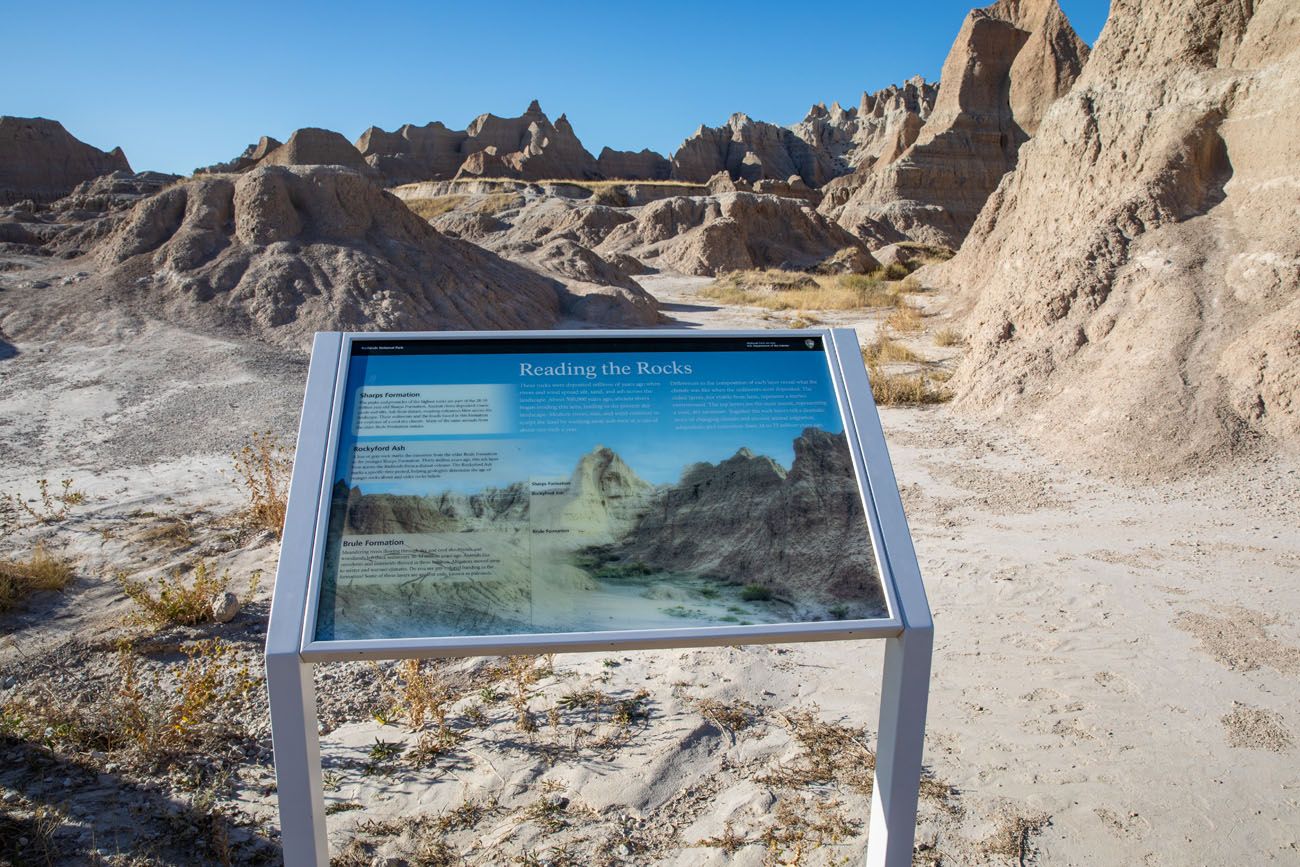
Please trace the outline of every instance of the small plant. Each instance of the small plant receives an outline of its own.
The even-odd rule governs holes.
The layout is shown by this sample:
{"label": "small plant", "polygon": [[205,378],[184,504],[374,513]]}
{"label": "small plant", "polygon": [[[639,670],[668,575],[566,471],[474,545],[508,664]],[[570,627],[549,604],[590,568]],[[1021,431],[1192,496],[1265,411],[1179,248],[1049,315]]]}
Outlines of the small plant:
{"label": "small plant", "polygon": [[944,371],[924,370],[913,373],[887,373],[877,365],[869,365],[868,370],[873,397],[878,405],[920,405],[941,403],[951,399],[951,394],[945,385],[948,377]]}
{"label": "small plant", "polygon": [[523,810],[524,819],[534,822],[550,833],[554,833],[569,826],[569,818],[566,814],[569,803],[568,799],[557,796],[538,799]]}
{"label": "small plant", "polygon": [[716,699],[706,698],[693,701],[695,708],[704,717],[720,729],[731,734],[744,730],[750,727],[760,712],[754,705],[744,701],[723,702]]}
{"label": "small plant", "polygon": [[961,333],[955,329],[947,327],[938,331],[935,335],[934,340],[935,344],[941,347],[947,347],[959,345],[964,341]]}
{"label": "small plant", "polygon": [[406,747],[397,742],[389,742],[376,738],[375,742],[368,751],[368,756],[372,762],[377,763],[390,761],[399,757]]}
{"label": "small plant", "polygon": [[256,528],[267,530],[279,537],[282,532],[293,465],[292,457],[277,437],[269,432],[252,434],[251,441],[232,455],[236,476],[236,483],[245,490],[248,501],[246,512],[249,523]]}
{"label": "small plant", "polygon": [[45,590],[62,590],[72,579],[72,561],[51,554],[42,543],[38,543],[26,560],[0,559],[0,614],[15,608],[30,593]]}
{"label": "small plant", "polygon": [[648,720],[649,712],[646,706],[651,693],[644,689],[639,691],[629,698],[617,701],[614,706],[612,716],[613,723],[622,728],[630,728],[633,724]]}
{"label": "small plant", "polygon": [[84,504],[86,500],[84,492],[72,488],[73,480],[69,478],[61,479],[59,492],[51,492],[48,480],[43,478],[37,480],[39,504],[34,506],[16,494],[11,497],[15,508],[25,513],[39,524],[58,523],[67,517],[72,507]]}
{"label": "small plant", "polygon": [[773,596],[772,590],[764,586],[757,584],[747,584],[742,589],[740,595],[741,599],[745,601],[770,601]]}
{"label": "small plant", "polygon": [[[169,576],[160,576],[143,580],[130,579],[124,572],[118,572],[115,577],[122,590],[137,606],[136,620],[162,627],[172,625],[196,625],[213,619],[213,601],[229,587],[231,579],[228,571],[219,574],[205,563],[201,562],[195,567],[192,578],[187,582],[179,568]],[[254,592],[259,575],[255,573],[251,583],[249,595]]]}
{"label": "small plant", "polygon": [[864,359],[868,365],[877,365],[885,363],[918,363],[922,360],[917,354],[904,345],[886,336],[881,336],[863,348],[862,353]]}
{"label": "small plant", "polygon": [[743,847],[752,843],[743,836],[737,833],[730,822],[726,822],[722,833],[717,837],[702,839],[694,845],[698,846],[716,848],[722,850],[727,856],[732,856]]}
{"label": "small plant", "polygon": [[904,264],[897,262],[893,262],[883,268],[881,273],[884,279],[893,281],[900,280],[909,276],[910,272],[909,268]]}
{"label": "small plant", "polygon": [[922,311],[910,303],[904,303],[894,309],[885,321],[888,326],[901,333],[911,333],[920,331],[924,327]]}

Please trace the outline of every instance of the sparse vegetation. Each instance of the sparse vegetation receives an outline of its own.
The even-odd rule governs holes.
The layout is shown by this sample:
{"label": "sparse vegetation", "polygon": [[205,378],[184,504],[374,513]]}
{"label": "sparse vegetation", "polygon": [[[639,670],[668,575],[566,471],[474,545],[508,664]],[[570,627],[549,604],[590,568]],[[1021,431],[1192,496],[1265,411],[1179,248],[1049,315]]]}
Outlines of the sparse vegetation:
{"label": "sparse vegetation", "polygon": [[954,328],[949,327],[945,327],[936,332],[934,339],[936,345],[942,347],[947,347],[959,345],[964,342],[962,334]]}
{"label": "sparse vegetation", "polygon": [[701,290],[701,296],[729,304],[760,307],[776,310],[840,310],[870,308],[889,308],[907,304],[902,294],[909,291],[905,281],[887,281],[881,272],[865,275],[818,275],[774,269],[767,270],[727,272]]}
{"label": "sparse vegetation", "polygon": [[923,360],[914,352],[903,344],[886,336],[881,336],[863,348],[862,352],[864,360],[869,366],[890,363],[918,363]]}
{"label": "sparse vegetation", "polygon": [[233,645],[217,640],[207,640],[182,647],[184,664],[156,669],[147,677],[141,672],[135,647],[123,643],[116,652],[118,687],[89,694],[87,701],[59,701],[45,685],[36,685],[0,706],[0,733],[77,753],[93,750],[113,753],[145,771],[185,764],[185,757],[202,757],[206,762],[227,751],[226,745],[246,735],[239,717],[259,681]]}
{"label": "sparse vegetation", "polygon": [[794,761],[781,765],[758,781],[777,788],[798,788],[814,785],[840,784],[865,796],[871,796],[876,757],[867,744],[868,738],[866,730],[820,720],[814,708],[797,710],[777,715],[777,719],[799,745],[801,751]]}
{"label": "sparse vegetation", "polygon": [[[212,620],[214,600],[228,589],[232,580],[228,570],[218,575],[215,569],[202,561],[195,567],[191,578],[187,581],[182,571],[178,569],[168,576],[158,576],[141,580],[133,579],[120,571],[115,578],[122,590],[137,605],[136,620],[160,627],[175,625],[190,626]],[[249,596],[254,592],[260,576],[256,572],[252,578]]]}
{"label": "sparse vegetation", "polygon": [[946,402],[952,397],[946,385],[949,374],[942,369],[924,369],[915,372],[899,373],[887,372],[878,364],[869,364],[868,369],[872,393],[876,403],[883,406],[924,405]]}
{"label": "sparse vegetation", "polygon": [[48,479],[42,478],[37,480],[38,494],[37,499],[29,501],[16,494],[11,496],[13,510],[27,514],[36,524],[47,524],[61,522],[67,518],[72,507],[84,504],[87,498],[84,492],[73,488],[74,481],[69,478],[62,479],[58,491],[52,491]]}
{"label": "sparse vegetation", "polygon": [[924,329],[923,314],[919,308],[909,303],[904,302],[898,305],[885,320],[885,324],[896,331],[902,333],[914,333]]}
{"label": "sparse vegetation", "polygon": [[249,524],[256,528],[270,531],[279,537],[283,528],[293,463],[292,455],[273,433],[253,433],[249,442],[233,455],[237,483],[245,490],[248,500],[246,514]]}
{"label": "sparse vegetation", "polygon": [[73,575],[72,561],[50,553],[43,543],[38,543],[26,559],[0,559],[0,614],[13,609],[32,593],[40,591],[61,590],[69,583]]}
{"label": "sparse vegetation", "polygon": [[751,703],[740,700],[725,702],[710,698],[704,698],[693,701],[695,708],[703,717],[711,722],[721,730],[733,735],[750,727],[761,715],[761,711]]}
{"label": "sparse vegetation", "polygon": [[404,200],[408,209],[426,221],[430,221],[461,206],[469,197],[463,194],[452,194],[436,197]]}
{"label": "sparse vegetation", "polygon": [[1045,814],[1022,815],[1013,813],[1003,816],[999,819],[992,835],[983,841],[982,847],[986,852],[1010,859],[1013,864],[1024,865],[1032,855],[1032,839],[1050,822],[1050,817]]}
{"label": "sparse vegetation", "polygon": [[771,589],[758,584],[747,584],[742,588],[740,596],[743,601],[768,601],[772,599],[773,594]]}
{"label": "sparse vegetation", "polygon": [[521,206],[525,201],[522,195],[511,192],[491,193],[473,205],[473,210],[478,213],[488,215],[494,215]]}

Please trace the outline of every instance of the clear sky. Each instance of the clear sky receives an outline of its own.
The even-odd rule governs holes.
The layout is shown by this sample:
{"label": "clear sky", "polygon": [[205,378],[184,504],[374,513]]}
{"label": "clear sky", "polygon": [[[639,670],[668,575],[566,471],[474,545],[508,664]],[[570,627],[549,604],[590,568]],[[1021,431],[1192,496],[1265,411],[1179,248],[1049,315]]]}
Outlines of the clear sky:
{"label": "clear sky", "polygon": [[[297,127],[333,128],[353,140],[371,124],[388,129],[436,120],[460,129],[481,112],[518,116],[534,97],[552,119],[565,112],[588,150],[653,148],[668,155],[702,123],[719,126],[735,110],[782,125],[799,121],[813,102],[856,104],[860,95],[919,73],[936,80],[947,51],[972,3],[968,0],[929,0],[925,2],[752,2],[742,5],[689,2],[426,2],[227,2],[206,6],[185,2],[98,2],[23,3],[7,0],[0,5],[6,48],[0,55],[0,114],[58,118],[74,136],[104,149],[122,145],[134,168],[181,172],[230,158],[265,133],[283,140]],[[1058,0],[1083,39],[1093,44],[1105,20],[1110,0]]]}

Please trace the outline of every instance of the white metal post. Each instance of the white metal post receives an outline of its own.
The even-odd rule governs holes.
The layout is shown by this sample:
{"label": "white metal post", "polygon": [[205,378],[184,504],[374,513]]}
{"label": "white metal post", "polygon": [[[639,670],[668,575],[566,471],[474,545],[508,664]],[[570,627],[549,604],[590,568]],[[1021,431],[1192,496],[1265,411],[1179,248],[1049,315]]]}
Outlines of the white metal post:
{"label": "white metal post", "polygon": [[879,417],[871,392],[855,329],[834,329],[833,336],[859,444],[865,459],[867,478],[884,542],[883,557],[887,560],[903,630],[899,636],[886,641],[873,792],[866,861],[868,867],[908,867],[912,862],[933,642],[933,621]]}
{"label": "white metal post", "polygon": [[312,664],[304,662],[300,654],[305,619],[307,588],[335,384],[342,336],[337,333],[316,334],[305,393],[268,628],[266,666],[284,864],[288,867],[328,867],[328,849]]}
{"label": "white metal post", "polygon": [[295,654],[268,654],[266,660],[267,684],[270,695],[274,754],[284,867],[328,867],[328,845],[313,676],[314,665],[302,662]]}
{"label": "white metal post", "polygon": [[931,627],[906,630],[903,634],[886,642],[874,781],[866,863],[870,867],[908,867],[912,861],[927,706],[933,632]]}

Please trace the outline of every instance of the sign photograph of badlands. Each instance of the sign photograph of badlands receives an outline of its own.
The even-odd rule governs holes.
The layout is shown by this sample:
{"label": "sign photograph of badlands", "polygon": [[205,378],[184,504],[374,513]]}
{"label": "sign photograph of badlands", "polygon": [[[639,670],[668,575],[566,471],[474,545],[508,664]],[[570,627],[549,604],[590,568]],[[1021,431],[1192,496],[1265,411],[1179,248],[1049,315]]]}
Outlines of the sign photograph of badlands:
{"label": "sign photograph of badlands", "polygon": [[315,636],[317,640],[585,631],[874,618],[886,615],[876,562],[821,336],[810,338],[639,339],[571,353],[554,339],[470,344],[462,355],[453,341],[354,344],[345,395]]}

